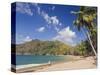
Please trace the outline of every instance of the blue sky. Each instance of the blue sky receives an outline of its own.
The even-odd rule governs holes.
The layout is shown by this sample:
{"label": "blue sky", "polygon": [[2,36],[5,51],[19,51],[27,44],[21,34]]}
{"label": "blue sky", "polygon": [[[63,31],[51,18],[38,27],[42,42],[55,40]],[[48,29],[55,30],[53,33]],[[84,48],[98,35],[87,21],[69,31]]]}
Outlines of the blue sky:
{"label": "blue sky", "polygon": [[77,30],[78,29],[73,26],[73,22],[76,18],[76,16],[72,14],[71,15],[71,11],[77,11],[79,10],[79,6],[60,5],[49,4],[45,4],[29,3],[23,3],[17,2],[16,5],[16,43],[19,44],[24,43],[28,41],[31,41],[32,39],[49,40],[58,40],[70,45],[75,45],[81,41],[81,40],[85,40],[86,36],[85,38],[82,33]]}

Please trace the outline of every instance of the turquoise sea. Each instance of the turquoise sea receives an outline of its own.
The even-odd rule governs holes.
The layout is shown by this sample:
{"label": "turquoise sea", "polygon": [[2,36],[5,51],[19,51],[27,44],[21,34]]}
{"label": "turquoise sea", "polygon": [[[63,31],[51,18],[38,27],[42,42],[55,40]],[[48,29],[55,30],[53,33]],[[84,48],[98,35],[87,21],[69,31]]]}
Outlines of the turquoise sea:
{"label": "turquoise sea", "polygon": [[58,62],[63,62],[61,61],[65,62],[63,61],[68,61],[70,60],[65,57],[67,56],[41,56],[27,55],[16,55],[16,64],[17,66],[20,65],[35,64],[39,64],[51,62],[53,63]]}

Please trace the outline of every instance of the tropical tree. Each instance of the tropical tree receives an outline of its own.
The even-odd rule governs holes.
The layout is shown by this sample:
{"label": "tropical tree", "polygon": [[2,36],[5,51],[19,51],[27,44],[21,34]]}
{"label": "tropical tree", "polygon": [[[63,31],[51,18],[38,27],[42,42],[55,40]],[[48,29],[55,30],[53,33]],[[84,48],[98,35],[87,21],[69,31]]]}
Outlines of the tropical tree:
{"label": "tropical tree", "polygon": [[[76,27],[77,27],[79,31],[81,31],[86,35],[91,46],[95,56],[97,56],[96,48],[94,47],[93,43],[92,38],[95,39],[96,39],[96,32],[97,22],[96,24],[97,16],[97,8],[93,7],[85,7],[83,6],[79,8],[81,9],[77,12],[73,11],[71,13],[75,14],[77,16],[76,20],[73,21],[75,22],[73,22]],[[96,44],[96,41],[95,42]]]}

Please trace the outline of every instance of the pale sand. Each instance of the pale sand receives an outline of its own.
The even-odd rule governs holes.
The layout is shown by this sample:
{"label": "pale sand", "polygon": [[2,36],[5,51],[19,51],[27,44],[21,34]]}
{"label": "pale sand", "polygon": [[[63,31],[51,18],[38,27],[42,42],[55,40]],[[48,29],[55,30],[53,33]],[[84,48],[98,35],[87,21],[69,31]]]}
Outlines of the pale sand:
{"label": "pale sand", "polygon": [[72,56],[76,59],[80,59],[79,60],[67,62],[61,63],[53,64],[50,66],[44,68],[36,71],[37,72],[51,71],[55,71],[68,70],[82,69],[92,69],[97,67],[98,66],[94,63],[96,63],[94,59],[92,58],[94,57],[89,57],[83,58],[78,56],[74,57],[76,56]]}

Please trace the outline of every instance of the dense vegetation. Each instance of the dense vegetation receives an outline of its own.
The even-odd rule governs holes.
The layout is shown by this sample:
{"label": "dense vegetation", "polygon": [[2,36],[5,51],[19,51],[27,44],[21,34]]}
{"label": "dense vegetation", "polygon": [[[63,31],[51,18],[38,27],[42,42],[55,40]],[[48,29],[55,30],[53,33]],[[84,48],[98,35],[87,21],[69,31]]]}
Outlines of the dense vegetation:
{"label": "dense vegetation", "polygon": [[90,46],[86,46],[87,44],[87,42],[86,41],[82,41],[81,43],[76,46],[71,46],[63,43],[59,41],[41,41],[37,39],[35,40],[33,40],[29,42],[27,42],[23,44],[16,45],[16,52],[17,54],[26,55],[30,54],[33,55],[87,55],[91,54],[91,49],[89,52],[88,47]]}
{"label": "dense vegetation", "polygon": [[40,55],[63,55],[68,54],[69,50],[73,48],[71,47],[70,46],[60,42],[61,41],[41,41],[37,39],[35,40],[33,40],[29,42],[27,42],[23,44],[17,45],[16,48],[17,54],[27,54]]}

